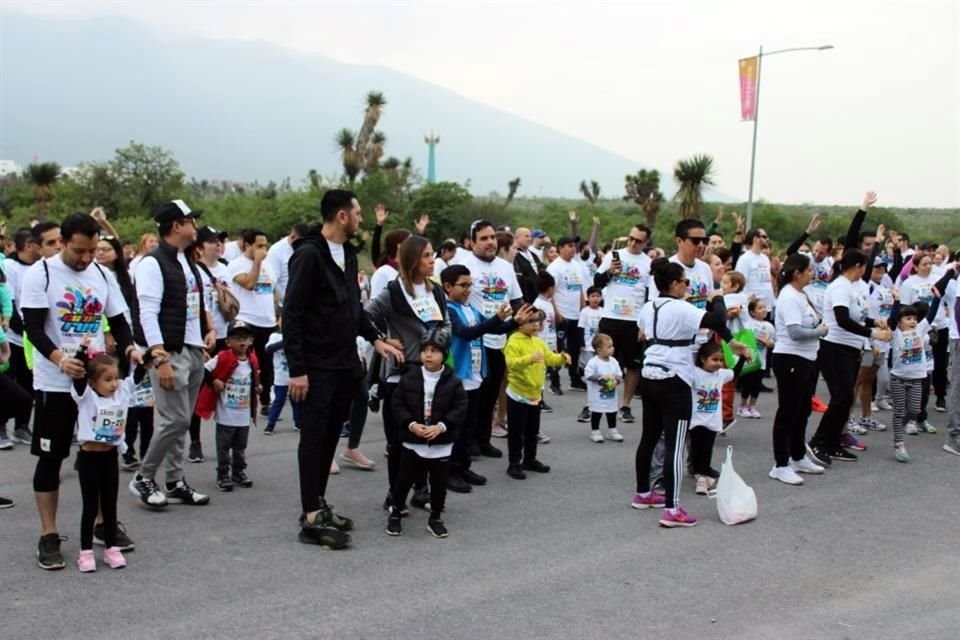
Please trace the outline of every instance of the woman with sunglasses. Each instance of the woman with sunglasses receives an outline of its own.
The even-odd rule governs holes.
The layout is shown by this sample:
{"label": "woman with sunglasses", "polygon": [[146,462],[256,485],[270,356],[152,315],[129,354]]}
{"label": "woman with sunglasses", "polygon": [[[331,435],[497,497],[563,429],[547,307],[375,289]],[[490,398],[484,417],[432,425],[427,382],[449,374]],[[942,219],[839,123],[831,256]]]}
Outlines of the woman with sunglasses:
{"label": "woman with sunglasses", "polygon": [[[659,522],[664,527],[691,527],[697,523],[697,518],[687,513],[679,504],[680,486],[683,474],[684,444],[692,413],[692,389],[695,373],[693,346],[701,329],[713,330],[727,340],[735,353],[749,358],[749,349],[734,340],[726,326],[726,310],[720,297],[712,312],[684,302],[689,284],[683,265],[664,259],[653,261],[651,269],[659,295],[657,299],[647,302],[641,311],[637,324],[647,344],[641,376],[641,389],[643,401],[643,431],[636,455],[636,491],[631,507],[638,509],[667,507]],[[665,497],[650,490],[650,470],[653,453],[662,434],[666,445],[666,464],[664,470]],[[712,289],[706,298],[711,301],[722,293]]]}

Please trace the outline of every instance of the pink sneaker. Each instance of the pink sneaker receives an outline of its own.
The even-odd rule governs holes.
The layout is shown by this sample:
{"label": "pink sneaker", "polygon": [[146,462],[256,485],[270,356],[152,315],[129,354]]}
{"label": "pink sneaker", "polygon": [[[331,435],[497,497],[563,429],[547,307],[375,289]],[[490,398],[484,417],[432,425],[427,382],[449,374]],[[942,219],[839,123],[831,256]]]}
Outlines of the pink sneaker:
{"label": "pink sneaker", "polygon": [[368,458],[358,449],[351,449],[348,448],[340,455],[340,459],[358,468],[366,470],[371,470],[375,468],[376,463]]}
{"label": "pink sneaker", "polygon": [[856,451],[864,451],[867,449],[867,445],[861,440],[850,433],[844,433],[841,437],[841,446]]}
{"label": "pink sneaker", "polygon": [[645,497],[639,493],[635,493],[631,505],[632,508],[640,510],[651,508],[663,508],[665,505],[665,498],[652,491]]}
{"label": "pink sneaker", "polygon": [[660,525],[667,528],[682,527],[691,527],[697,525],[697,517],[688,514],[681,506],[674,509],[665,509],[663,515],[659,521]]}
{"label": "pink sneaker", "polygon": [[107,547],[103,553],[103,560],[111,569],[121,569],[126,567],[126,561],[119,547]]}
{"label": "pink sneaker", "polygon": [[94,554],[92,550],[81,550],[78,555],[76,563],[80,572],[96,572],[96,564]]}

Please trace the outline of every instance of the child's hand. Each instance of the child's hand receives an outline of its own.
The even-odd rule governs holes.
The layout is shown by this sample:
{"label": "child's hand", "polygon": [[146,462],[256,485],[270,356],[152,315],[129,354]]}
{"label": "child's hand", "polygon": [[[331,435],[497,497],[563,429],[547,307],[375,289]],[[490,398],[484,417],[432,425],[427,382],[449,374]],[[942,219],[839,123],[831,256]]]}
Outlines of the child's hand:
{"label": "child's hand", "polygon": [[80,341],[80,346],[88,350],[92,343],[92,336],[88,334]]}
{"label": "child's hand", "polygon": [[567,353],[564,352],[559,355],[562,355],[564,359],[565,364],[570,365],[572,361],[572,360],[571,356]]}
{"label": "child's hand", "polygon": [[736,306],[728,309],[727,314],[729,318],[734,318],[739,316],[741,312],[741,306]]}
{"label": "child's hand", "polygon": [[437,425],[427,426],[423,427],[422,432],[422,437],[430,442],[442,433],[441,427]]}
{"label": "child's hand", "polygon": [[225,390],[225,385],[223,381],[219,380],[213,380],[212,385],[211,385],[216,393],[221,393]]}
{"label": "child's hand", "polygon": [[545,355],[539,351],[532,354],[530,358],[531,363],[537,363],[545,361]]}

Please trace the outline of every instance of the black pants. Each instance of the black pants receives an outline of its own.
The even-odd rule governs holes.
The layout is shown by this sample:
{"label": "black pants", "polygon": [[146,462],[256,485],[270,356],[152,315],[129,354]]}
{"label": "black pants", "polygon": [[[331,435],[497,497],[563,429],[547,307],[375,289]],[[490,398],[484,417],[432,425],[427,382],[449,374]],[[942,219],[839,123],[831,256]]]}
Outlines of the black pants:
{"label": "black pants", "polygon": [[[947,373],[949,364],[949,329],[941,329],[937,331],[937,343],[933,345],[934,368],[932,382],[937,400],[945,400],[948,381],[948,377]],[[951,317],[950,320],[952,322],[956,320]]]}
{"label": "black pants", "polygon": [[449,471],[449,457],[439,458],[422,458],[413,451],[401,446],[397,454],[399,471],[395,488],[391,493],[393,507],[398,510],[402,509],[406,501],[410,488],[425,477],[429,477],[431,517],[439,517],[444,509],[446,496]]}
{"label": "black pants", "polygon": [[715,479],[719,477],[719,472],[712,467],[712,455],[717,433],[704,426],[696,426],[689,431],[690,443],[689,458],[694,474],[710,477]]}
{"label": "black pants", "polygon": [[931,376],[929,373],[923,381],[921,388],[921,402],[920,411],[917,417],[918,423],[922,424],[928,420],[928,405],[930,397]]}
{"label": "black pants", "polygon": [[502,350],[492,349],[484,346],[487,366],[487,375],[481,384],[475,433],[477,443],[481,445],[490,444],[494,408],[498,400],[500,388],[504,378],[506,367],[505,360]]}
{"label": "black pants", "polygon": [[271,336],[276,330],[276,326],[270,327],[259,327],[251,325],[250,327],[254,340],[254,348],[260,367],[260,382],[262,389],[259,400],[261,407],[269,407],[271,403],[271,391],[273,386],[274,376],[272,355],[268,355],[265,350],[266,344]]}
{"label": "black pants", "polygon": [[81,538],[81,550],[91,550],[93,546],[93,537],[95,522],[99,510],[103,514],[104,544],[108,548],[116,545],[117,515],[117,505],[119,481],[119,470],[117,450],[113,448],[108,451],[88,451],[81,448],[77,456],[78,471],[82,497]]}
{"label": "black pants", "polygon": [[849,417],[854,400],[854,389],[861,359],[860,349],[821,340],[818,356],[818,367],[826,381],[830,396],[828,408],[822,417],[817,430],[811,441],[811,446],[819,447],[831,452],[839,448],[843,428]]}
{"label": "black pants", "polygon": [[759,370],[741,376],[739,380],[741,400],[745,400],[750,397],[754,398],[758,398],[762,385],[764,374],[764,370]]}
{"label": "black pants", "polygon": [[571,356],[571,363],[568,367],[571,382],[582,382],[582,377],[579,368],[579,355],[584,343],[583,329],[578,326],[579,318],[564,318],[564,346],[560,348]]}
{"label": "black pants", "polygon": [[[0,398],[2,398],[2,402],[0,402],[0,425],[2,425],[11,418],[15,418],[19,420],[25,410],[28,416],[32,407],[33,399],[32,393],[24,389],[16,382],[12,376],[0,376]],[[21,423],[17,422],[15,424],[19,427]]]}
{"label": "black pants", "polygon": [[235,474],[246,469],[246,458],[245,454],[248,442],[250,427],[237,427],[224,425],[217,423],[216,429],[217,473],[218,477],[225,477],[232,473]]}
{"label": "black pants", "polygon": [[368,413],[369,388],[365,377],[359,381],[357,392],[351,405],[349,423],[349,429],[348,448],[353,449],[358,448],[363,434]]}
{"label": "black pants", "polygon": [[778,406],[773,425],[773,448],[776,466],[780,467],[787,466],[790,459],[798,461],[806,457],[805,436],[808,420],[812,410],[812,399],[815,393],[819,373],[815,362],[802,357],[790,354],[774,354],[772,358],[772,367],[777,379]]}
{"label": "black pants", "polygon": [[140,439],[139,450],[141,459],[145,456],[152,438],[154,427],[154,411],[153,407],[133,407],[128,410],[127,420],[124,437],[128,450],[127,456],[133,456],[138,435]]}
{"label": "black pants", "polygon": [[650,492],[650,467],[653,454],[662,433],[665,444],[664,484],[666,492],[666,508],[674,508],[679,504],[680,485],[682,477],[684,444],[692,412],[692,392],[690,386],[677,376],[662,380],[641,379],[641,390],[643,401],[643,430],[636,454],[635,467],[638,494]]}
{"label": "black pants", "polygon": [[397,386],[397,383],[382,382],[379,386],[379,393],[381,400],[382,419],[386,445],[389,490],[392,494],[397,481],[400,468],[400,443],[397,425],[393,415],[392,404],[392,396]]}
{"label": "black pants", "polygon": [[298,457],[301,503],[304,514],[319,510],[321,498],[325,496],[330,469],[338,443],[342,425],[349,415],[350,406],[363,373],[358,364],[356,370],[334,370],[308,372],[309,391],[303,405],[303,414],[298,450]]}
{"label": "black pants", "polygon": [[14,420],[14,429],[29,427],[32,406],[33,382],[32,370],[26,364],[23,348],[11,343],[10,348],[11,352],[9,362],[10,366],[6,374],[9,379],[15,382],[24,391],[31,396],[29,403],[17,405],[19,410],[0,420],[0,425],[12,416]]}
{"label": "black pants", "polygon": [[508,439],[508,460],[510,465],[517,465],[523,462],[531,462],[537,459],[537,436],[539,432],[541,411],[540,406],[520,402],[507,397],[507,413],[509,426]]}
{"label": "black pants", "polygon": [[615,412],[605,413],[591,412],[591,428],[594,432],[600,429],[601,416],[606,416],[607,428],[610,429],[615,429],[617,425],[617,413]]}
{"label": "black pants", "polygon": [[470,468],[471,462],[469,450],[475,436],[474,432],[477,424],[477,410],[480,394],[480,388],[466,392],[468,402],[467,411],[464,422],[455,442],[450,460],[450,474],[457,475]]}

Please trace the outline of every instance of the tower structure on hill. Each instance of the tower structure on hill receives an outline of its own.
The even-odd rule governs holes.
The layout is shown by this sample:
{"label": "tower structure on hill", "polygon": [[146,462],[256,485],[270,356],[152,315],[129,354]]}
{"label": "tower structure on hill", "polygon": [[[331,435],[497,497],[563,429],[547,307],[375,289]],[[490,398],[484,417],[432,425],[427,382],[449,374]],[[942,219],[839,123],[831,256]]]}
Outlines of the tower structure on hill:
{"label": "tower structure on hill", "polygon": [[435,148],[441,139],[431,131],[430,135],[425,137],[425,141],[429,148],[428,157],[427,183],[432,184],[436,183],[436,157]]}

